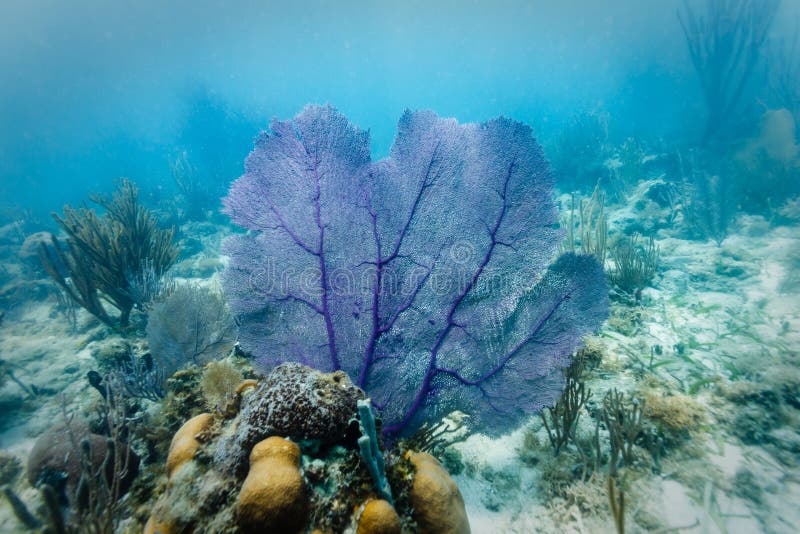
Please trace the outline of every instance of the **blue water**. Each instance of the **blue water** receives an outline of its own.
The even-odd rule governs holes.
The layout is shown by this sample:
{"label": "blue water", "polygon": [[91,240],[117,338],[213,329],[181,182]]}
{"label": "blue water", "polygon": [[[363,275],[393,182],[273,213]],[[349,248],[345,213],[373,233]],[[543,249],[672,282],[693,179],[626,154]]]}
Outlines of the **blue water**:
{"label": "blue water", "polygon": [[[309,102],[333,104],[358,125],[371,131],[375,153],[386,155],[397,121],[404,108],[427,109],[465,121],[482,121],[501,114],[533,124],[542,137],[553,133],[573,114],[597,109],[612,114],[611,132],[620,139],[634,134],[691,136],[704,107],[675,14],[680,1],[489,1],[329,2],[195,1],[112,3],[102,1],[6,0],[0,6],[0,189],[5,204],[20,204],[47,212],[67,202],[78,202],[89,191],[108,190],[113,179],[124,175],[142,183],[169,184],[168,159],[178,147],[222,155],[231,181],[241,169],[236,164],[251,148],[250,140],[273,117],[288,118]],[[778,25],[790,27],[798,2],[785,1]],[[221,109],[239,118],[227,122]]]}
{"label": "blue water", "polygon": [[[480,390],[473,403],[488,412],[482,397],[528,398],[502,365],[474,381],[436,360],[439,348],[454,331],[480,348],[449,356],[486,364],[525,320],[544,325],[561,304],[594,309],[578,374],[592,392],[570,439],[558,446],[528,405],[497,431],[490,440],[463,426],[466,443],[428,443],[459,484],[473,532],[560,532],[564,527],[612,533],[606,483],[621,484],[605,400],[622,390],[631,410],[643,409],[646,428],[635,436],[634,456],[619,463],[631,476],[628,531],[795,532],[800,484],[800,299],[800,0],[400,0],[392,1],[144,0],[0,0],[0,479],[36,511],[39,497],[21,467],[42,435],[69,410],[95,423],[103,391],[86,377],[139,376],[153,391],[125,391],[137,422],[154,422],[147,432],[132,429],[130,440],[151,476],[138,479],[129,501],[114,502],[115,520],[139,527],[166,508],[166,453],[170,438],[187,418],[211,410],[229,435],[244,415],[229,400],[236,385],[289,358],[312,364],[302,345],[328,346],[339,370],[333,325],[360,341],[369,338],[366,362],[382,361],[371,395],[383,394],[388,405],[399,388],[425,376],[423,394],[446,406],[466,398],[447,391],[503,376],[514,392]],[[511,244],[495,238],[506,211],[506,189],[518,161],[512,157],[504,183],[496,171],[509,155],[496,147],[524,147],[525,180],[547,183],[550,175],[525,127],[501,120],[484,138],[463,126],[449,160],[457,162],[415,227],[401,222],[431,185],[425,172],[416,198],[402,170],[419,164],[412,151],[392,155],[392,165],[379,166],[353,155],[353,176],[378,176],[371,231],[351,234],[342,213],[369,226],[366,210],[328,210],[365,192],[351,183],[334,185],[321,225],[319,190],[292,206],[292,189],[270,174],[269,158],[283,148],[263,142],[237,186],[255,139],[276,119],[299,139],[314,117],[333,123],[342,117],[325,107],[304,107],[329,104],[370,137],[373,162],[387,157],[405,110],[428,110],[464,125],[504,116],[529,125],[552,168],[555,186],[530,195],[524,179],[517,184],[524,224],[511,227]],[[101,310],[78,300],[82,261],[98,280],[110,270],[79,246],[56,262],[50,231],[64,244],[78,241],[51,217],[68,205],[97,207],[89,198],[127,187],[120,177],[137,184],[140,202],[174,231],[175,250],[158,273],[149,257],[114,279],[126,287],[89,287]],[[421,281],[384,330],[370,312],[379,300],[375,288],[331,312],[292,293],[269,293],[260,277],[275,257],[280,274],[303,273],[311,256],[310,284],[327,296],[326,268],[373,265],[399,227],[395,254]],[[715,6],[743,16],[779,4],[750,62],[695,64],[678,13],[702,15]],[[475,296],[472,282],[486,282],[493,253],[501,249],[520,263],[501,263],[515,278],[542,278],[565,294],[540,323],[513,307],[539,293],[524,290]],[[348,421],[328,422],[349,459],[300,440],[318,496],[327,492],[323,465],[356,466],[356,443],[343,429]],[[190,517],[231,522],[232,492],[218,502],[206,449],[194,489],[186,479],[172,490],[194,504],[195,490],[213,503]],[[395,489],[401,464],[393,438],[444,416],[413,396],[413,409],[387,432],[383,451]],[[221,338],[182,352],[172,367],[159,364],[190,330],[187,310],[208,315],[206,331],[224,330]],[[466,292],[440,297],[426,280],[442,258],[466,270]],[[579,281],[584,297],[544,274],[549,248],[595,256],[563,260]],[[547,401],[555,403],[570,354],[557,362],[547,354]],[[359,502],[337,502],[339,516],[319,512],[334,501],[318,498],[314,521],[342,526]],[[747,75],[709,98],[702,74],[714,70]],[[409,131],[445,131],[444,123],[413,112],[405,116]],[[229,388],[215,397],[197,383],[212,372],[227,376]],[[0,494],[0,532],[21,524]],[[556,347],[582,317],[575,311],[553,335]],[[475,307],[477,334],[461,323],[462,303]],[[386,333],[385,346],[403,353],[402,365],[374,347]],[[250,445],[236,442],[233,466],[244,466]],[[326,265],[324,235],[344,250]],[[169,382],[159,372],[188,368],[186,382]],[[425,348],[431,360],[406,358],[429,338],[439,340]],[[485,182],[458,174],[462,166],[490,173]],[[308,197],[317,203],[316,225],[303,216]],[[296,220],[285,223],[268,202],[278,201]],[[396,506],[408,526],[413,509],[402,497]],[[552,231],[553,239],[541,247],[527,236]],[[144,296],[125,309],[117,304],[140,289]],[[346,146],[358,155],[363,139],[354,133]],[[351,500],[365,485],[350,478]],[[736,94],[717,122],[713,111]],[[587,461],[595,435],[601,452]],[[502,214],[491,212],[502,189]],[[288,302],[309,315],[280,310]],[[735,16],[720,23],[723,30],[736,26]],[[558,225],[574,234],[562,243]],[[296,222],[306,238],[287,231]],[[318,251],[302,239],[320,240]]]}

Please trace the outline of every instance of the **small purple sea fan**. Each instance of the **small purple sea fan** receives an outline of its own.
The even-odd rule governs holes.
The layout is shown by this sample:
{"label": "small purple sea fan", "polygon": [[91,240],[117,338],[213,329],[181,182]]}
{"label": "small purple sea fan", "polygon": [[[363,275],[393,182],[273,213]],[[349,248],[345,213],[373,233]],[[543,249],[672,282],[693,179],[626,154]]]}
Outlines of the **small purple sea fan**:
{"label": "small purple sea fan", "polygon": [[581,336],[597,329],[607,315],[607,292],[602,267],[590,257],[565,255],[549,267],[562,236],[552,195],[552,179],[542,151],[527,125],[504,118],[466,125],[425,112],[406,112],[399,122],[398,133],[388,159],[371,162],[368,136],[330,106],[309,106],[291,121],[274,121],[245,162],[245,174],[233,183],[223,206],[234,222],[250,231],[227,239],[224,250],[232,258],[222,281],[232,309],[240,318],[240,344],[268,367],[291,359],[328,371],[343,369],[372,399],[382,414],[386,434],[408,434],[425,421],[459,409],[471,415],[478,431],[502,434],[559,397],[563,386],[562,368],[568,365]]}

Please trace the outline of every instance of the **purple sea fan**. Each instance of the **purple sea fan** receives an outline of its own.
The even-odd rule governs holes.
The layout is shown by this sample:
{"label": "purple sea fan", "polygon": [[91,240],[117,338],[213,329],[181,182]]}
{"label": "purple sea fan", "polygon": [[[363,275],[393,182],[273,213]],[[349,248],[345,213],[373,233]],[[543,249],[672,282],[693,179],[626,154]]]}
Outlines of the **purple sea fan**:
{"label": "purple sea fan", "polygon": [[542,151],[527,125],[502,118],[483,123],[462,125],[429,112],[406,112],[399,122],[397,135],[388,159],[370,162],[369,137],[331,107],[310,106],[290,121],[273,121],[246,161],[245,174],[234,182],[223,204],[234,222],[250,231],[227,239],[225,249],[232,259],[222,278],[233,311],[239,316],[241,345],[267,367],[292,359],[328,371],[342,369],[371,396],[384,421],[384,433],[407,434],[426,421],[459,409],[471,415],[479,430],[495,435],[511,429],[528,415],[557,400],[563,387],[563,371],[583,334],[596,330],[607,315],[607,291],[601,266],[590,257],[564,255],[550,266],[562,236],[552,195],[552,179]]}

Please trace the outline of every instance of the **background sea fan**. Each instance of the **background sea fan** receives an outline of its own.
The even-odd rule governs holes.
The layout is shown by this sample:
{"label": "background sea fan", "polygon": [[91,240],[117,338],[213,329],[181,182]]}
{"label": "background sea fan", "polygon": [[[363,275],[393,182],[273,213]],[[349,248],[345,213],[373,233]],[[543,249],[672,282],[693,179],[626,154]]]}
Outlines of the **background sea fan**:
{"label": "background sea fan", "polygon": [[591,258],[566,254],[548,270],[561,238],[552,196],[552,179],[541,149],[528,126],[502,117],[485,123],[462,125],[429,112],[406,112],[399,122],[397,136],[388,159],[370,162],[369,137],[331,107],[309,106],[291,121],[274,121],[246,161],[245,174],[234,182],[223,205],[233,221],[251,231],[228,239],[224,250],[232,257],[223,281],[232,309],[240,317],[240,343],[267,367],[286,360],[300,361],[324,370],[344,369],[368,393],[383,414],[385,433],[408,433],[425,421],[459,409],[472,415],[480,430],[495,434],[511,429],[525,416],[556,400],[562,388],[562,373],[582,334],[595,330],[607,314],[607,292],[601,267]]}
{"label": "background sea fan", "polygon": [[225,356],[235,344],[237,327],[233,316],[219,290],[195,284],[182,284],[174,288],[170,294],[161,301],[154,304],[148,316],[147,335],[149,348],[159,368],[169,376],[188,363],[202,365]]}

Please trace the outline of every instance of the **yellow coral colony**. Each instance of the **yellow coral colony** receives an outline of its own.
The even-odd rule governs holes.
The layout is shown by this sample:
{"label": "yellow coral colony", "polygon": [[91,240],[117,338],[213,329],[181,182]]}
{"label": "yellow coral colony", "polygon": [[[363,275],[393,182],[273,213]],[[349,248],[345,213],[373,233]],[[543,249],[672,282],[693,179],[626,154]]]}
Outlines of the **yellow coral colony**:
{"label": "yellow coral colony", "polygon": [[402,530],[399,516],[393,507],[388,501],[381,499],[371,499],[364,506],[359,517],[356,534],[400,534]]}
{"label": "yellow coral colony", "polygon": [[177,469],[187,461],[192,459],[197,450],[200,446],[200,442],[196,438],[197,434],[209,428],[213,420],[212,414],[202,413],[189,420],[177,431],[172,440],[166,462],[168,477],[172,478]]}
{"label": "yellow coral colony", "polygon": [[[172,438],[166,464],[168,477],[170,481],[180,467],[188,461],[192,460],[201,443],[197,438],[198,434],[208,429],[213,421],[211,414],[202,413],[185,422]],[[151,516],[144,528],[143,534],[170,534],[173,530],[168,523],[164,523],[154,516]]]}
{"label": "yellow coral colony", "polygon": [[300,451],[298,446],[289,440],[274,436],[266,439],[255,445],[250,454],[250,469],[238,496],[237,511],[239,526],[246,532],[264,532],[294,534],[302,530],[306,523],[308,503],[302,476],[299,469],[300,461]]}
{"label": "yellow coral colony", "polygon": [[414,511],[413,515],[419,527],[419,531],[428,534],[470,534],[470,528],[462,496],[456,484],[436,458],[427,453],[409,451],[406,456],[416,468],[416,472],[411,491],[411,498]]}

